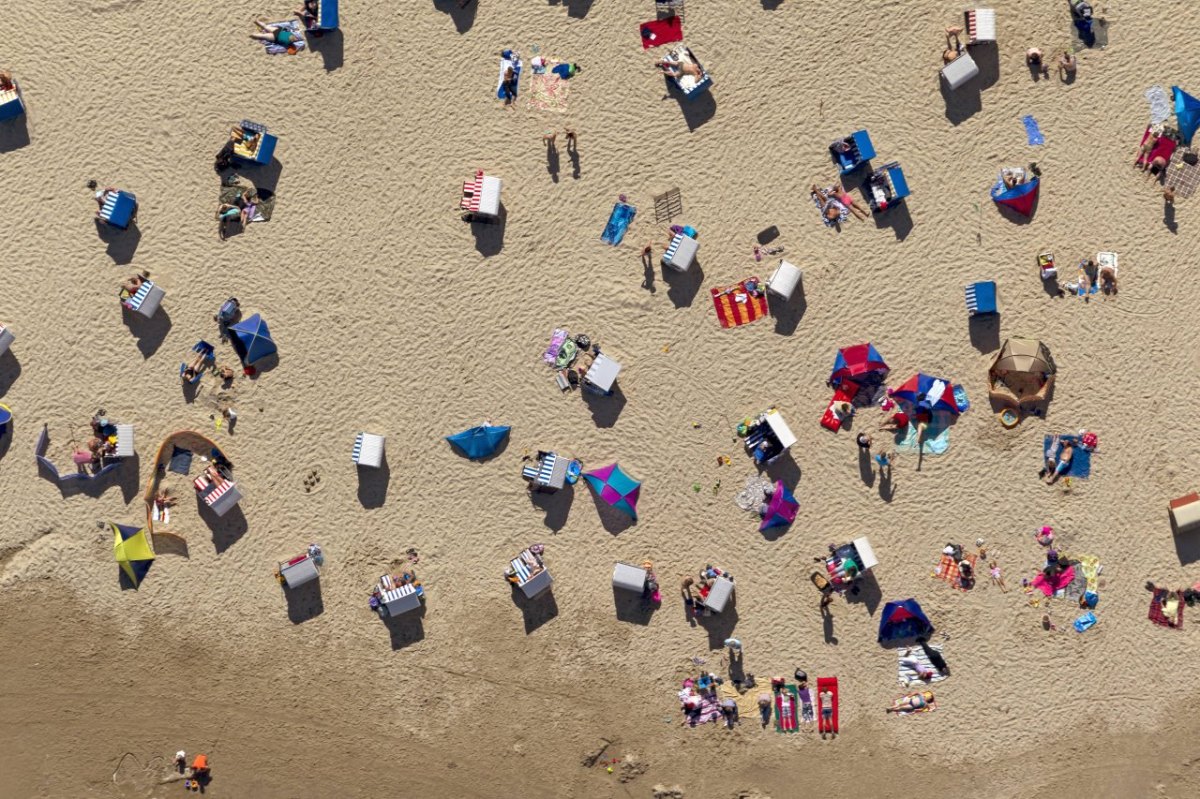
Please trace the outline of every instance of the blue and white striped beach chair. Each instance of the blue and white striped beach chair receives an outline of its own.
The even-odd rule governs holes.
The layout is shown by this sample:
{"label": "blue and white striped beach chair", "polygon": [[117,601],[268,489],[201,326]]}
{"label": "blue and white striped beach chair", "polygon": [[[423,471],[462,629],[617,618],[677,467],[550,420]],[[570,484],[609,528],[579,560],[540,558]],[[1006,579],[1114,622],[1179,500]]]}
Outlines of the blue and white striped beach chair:
{"label": "blue and white striped beach chair", "polygon": [[162,299],[165,295],[165,291],[154,283],[147,280],[142,283],[136,293],[124,302],[125,307],[148,318],[152,317],[158,309]]}
{"label": "blue and white striped beach chair", "polygon": [[125,191],[109,192],[99,213],[99,218],[111,225],[120,229],[128,228],[136,209],[136,198],[134,194]]}
{"label": "blue and white striped beach chair", "polygon": [[384,449],[385,437],[360,431],[356,438],[352,453],[352,461],[358,465],[379,468],[382,463]]}
{"label": "blue and white striped beach chair", "polygon": [[997,290],[995,281],[980,281],[965,287],[965,301],[967,309],[969,315],[997,314]]}

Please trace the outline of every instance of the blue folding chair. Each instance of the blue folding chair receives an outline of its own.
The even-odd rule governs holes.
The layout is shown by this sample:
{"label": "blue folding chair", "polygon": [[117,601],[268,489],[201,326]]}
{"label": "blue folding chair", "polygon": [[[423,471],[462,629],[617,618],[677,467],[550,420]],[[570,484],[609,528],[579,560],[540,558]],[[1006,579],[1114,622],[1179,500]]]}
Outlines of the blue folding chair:
{"label": "blue folding chair", "polygon": [[997,289],[995,281],[980,281],[965,287],[965,300],[968,314],[972,316],[979,315],[994,314],[998,313],[997,300]]}
{"label": "blue folding chair", "polygon": [[[207,365],[215,361],[214,349],[213,345],[201,340],[192,348],[192,351],[204,356],[204,364]],[[182,380],[189,385],[193,385],[200,382],[202,375],[202,370],[197,370],[194,376],[190,379],[186,378],[185,375],[188,365],[186,362],[181,362],[179,373]]]}

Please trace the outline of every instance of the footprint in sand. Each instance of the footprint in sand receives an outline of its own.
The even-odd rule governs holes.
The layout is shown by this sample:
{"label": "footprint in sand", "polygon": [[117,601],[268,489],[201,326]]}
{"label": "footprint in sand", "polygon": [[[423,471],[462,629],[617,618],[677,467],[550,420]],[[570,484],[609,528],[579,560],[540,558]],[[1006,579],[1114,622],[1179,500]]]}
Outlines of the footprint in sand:
{"label": "footprint in sand", "polygon": [[311,468],[305,474],[303,481],[303,490],[305,494],[314,494],[321,490],[323,486],[318,468]]}

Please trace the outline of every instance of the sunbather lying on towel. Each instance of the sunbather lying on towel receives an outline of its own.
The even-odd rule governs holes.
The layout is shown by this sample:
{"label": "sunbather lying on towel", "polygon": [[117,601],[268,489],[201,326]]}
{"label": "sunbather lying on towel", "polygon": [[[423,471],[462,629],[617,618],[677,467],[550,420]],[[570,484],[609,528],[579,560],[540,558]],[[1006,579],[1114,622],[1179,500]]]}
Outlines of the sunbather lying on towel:
{"label": "sunbather lying on towel", "polygon": [[126,299],[136,293],[145,281],[145,277],[139,274],[135,274],[122,283],[122,291],[121,296]]}
{"label": "sunbather lying on towel", "polygon": [[934,695],[932,691],[926,691],[898,698],[893,702],[893,706],[884,710],[888,713],[910,713],[925,709],[934,701]]}
{"label": "sunbather lying on towel", "polygon": [[843,211],[849,209],[846,205],[826,191],[814,184],[811,186],[811,193],[817,197],[821,205],[821,212],[826,219],[833,221],[841,218]]}
{"label": "sunbather lying on towel", "polygon": [[1044,476],[1047,485],[1053,484],[1062,474],[1069,470],[1073,456],[1074,443],[1068,442],[1062,442],[1058,436],[1054,436],[1046,447],[1046,465],[1039,473],[1039,477]]}
{"label": "sunbather lying on towel", "polygon": [[856,216],[860,219],[866,219],[868,216],[866,210],[859,205],[851,194],[841,187],[836,178],[833,184],[836,194],[836,199]]}
{"label": "sunbather lying on towel", "polygon": [[301,37],[295,32],[279,25],[272,25],[255,19],[254,24],[259,28],[259,32],[250,34],[250,38],[278,45],[285,48],[293,46]]}
{"label": "sunbather lying on towel", "polygon": [[205,351],[197,354],[193,361],[185,367],[181,375],[182,380],[189,383],[194,379],[210,357]]}
{"label": "sunbather lying on towel", "polygon": [[704,78],[703,72],[698,65],[667,57],[657,62],[655,66],[661,69],[664,74],[670,77],[680,78],[686,75],[690,75],[698,79]]}

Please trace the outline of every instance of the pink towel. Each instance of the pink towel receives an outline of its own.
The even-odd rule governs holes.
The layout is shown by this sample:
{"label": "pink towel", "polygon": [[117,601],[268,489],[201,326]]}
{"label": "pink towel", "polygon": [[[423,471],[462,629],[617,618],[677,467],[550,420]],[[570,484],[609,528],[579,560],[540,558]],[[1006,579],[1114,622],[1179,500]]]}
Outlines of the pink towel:
{"label": "pink towel", "polygon": [[1063,589],[1073,581],[1075,575],[1074,566],[1069,566],[1066,570],[1049,579],[1046,578],[1044,574],[1040,574],[1032,581],[1032,585],[1041,591],[1044,595],[1049,597],[1059,590]]}

